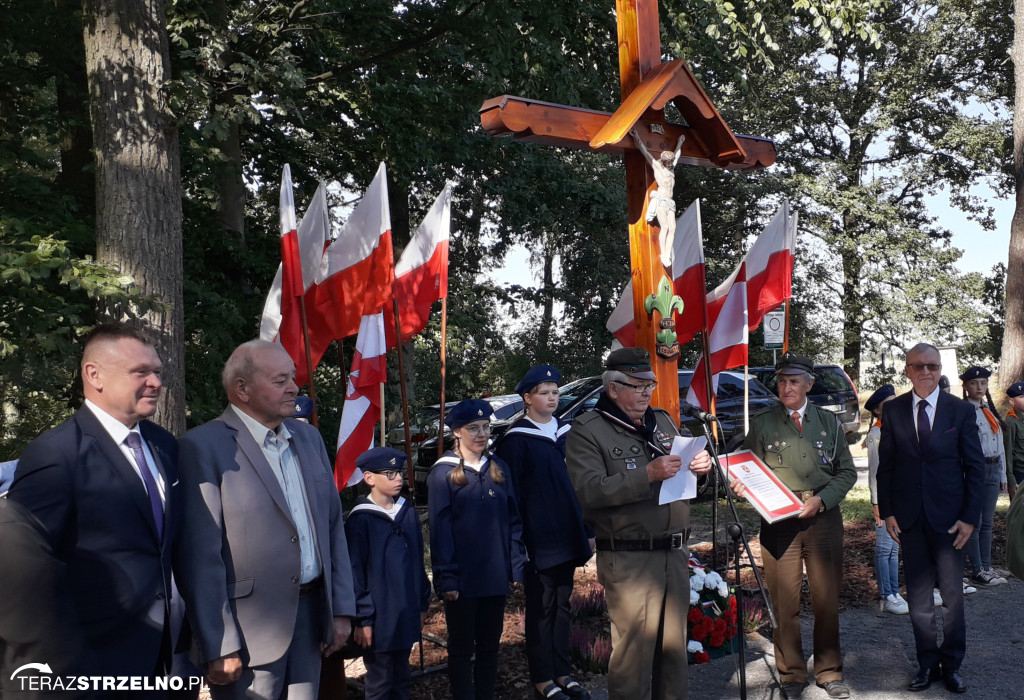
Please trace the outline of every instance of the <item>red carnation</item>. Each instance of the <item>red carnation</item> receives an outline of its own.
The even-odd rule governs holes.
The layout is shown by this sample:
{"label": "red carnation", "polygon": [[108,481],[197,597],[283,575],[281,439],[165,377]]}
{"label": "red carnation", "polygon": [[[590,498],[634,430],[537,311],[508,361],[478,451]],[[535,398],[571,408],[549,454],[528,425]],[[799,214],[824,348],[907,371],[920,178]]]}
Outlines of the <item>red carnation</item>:
{"label": "red carnation", "polygon": [[714,621],[714,632],[724,632],[726,625],[726,620],[719,618]]}
{"label": "red carnation", "polygon": [[701,664],[710,662],[710,658],[707,652],[700,652],[694,655],[695,663]]}
{"label": "red carnation", "polygon": [[704,617],[702,611],[697,607],[691,607],[689,611],[687,619],[690,623],[695,625],[701,622]]}
{"label": "red carnation", "polygon": [[708,636],[709,630],[703,623],[695,625],[691,631],[691,637],[694,641],[701,642]]}

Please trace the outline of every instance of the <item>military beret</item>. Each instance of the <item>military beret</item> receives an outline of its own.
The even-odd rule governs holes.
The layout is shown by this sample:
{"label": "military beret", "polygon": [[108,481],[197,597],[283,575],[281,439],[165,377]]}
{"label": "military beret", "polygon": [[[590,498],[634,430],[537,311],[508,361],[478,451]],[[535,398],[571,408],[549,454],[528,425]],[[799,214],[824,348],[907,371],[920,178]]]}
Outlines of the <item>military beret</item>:
{"label": "military beret", "polygon": [[452,429],[458,428],[468,423],[479,420],[485,419],[489,419],[493,412],[491,405],[487,401],[480,399],[468,399],[460,402],[453,408],[447,414],[444,421],[447,426]]}
{"label": "military beret", "polygon": [[788,375],[805,373],[813,375],[813,369],[814,363],[810,358],[787,351],[781,357],[775,365],[776,374]]}
{"label": "military beret", "polygon": [[638,347],[623,347],[611,352],[605,363],[605,369],[621,372],[635,378],[655,380],[656,376],[652,370],[649,353],[646,349]]}
{"label": "military beret", "polygon": [[524,395],[541,383],[550,382],[557,383],[561,381],[561,374],[556,368],[550,365],[539,365],[530,369],[524,376],[516,386],[514,392],[520,395]]}
{"label": "military beret", "polygon": [[991,377],[991,371],[979,366],[971,366],[964,371],[959,377],[962,382],[970,381],[974,379],[987,378]]}
{"label": "military beret", "polygon": [[895,389],[893,385],[889,384],[885,384],[872,393],[865,403],[865,410],[871,412],[889,398],[895,396]]}
{"label": "military beret", "polygon": [[1022,381],[1014,384],[1007,388],[1006,395],[1011,398],[1015,398],[1020,396],[1024,396],[1024,381]]}
{"label": "military beret", "polygon": [[293,417],[298,418],[312,418],[314,401],[309,397],[305,396],[297,396],[295,400],[294,413]]}
{"label": "military beret", "polygon": [[939,382],[939,386],[940,390],[949,391],[951,387],[949,379],[946,375],[941,375]]}
{"label": "military beret", "polygon": [[380,446],[371,449],[363,453],[356,458],[356,466],[365,472],[381,472],[391,470],[401,470],[407,458],[404,452],[388,447]]}

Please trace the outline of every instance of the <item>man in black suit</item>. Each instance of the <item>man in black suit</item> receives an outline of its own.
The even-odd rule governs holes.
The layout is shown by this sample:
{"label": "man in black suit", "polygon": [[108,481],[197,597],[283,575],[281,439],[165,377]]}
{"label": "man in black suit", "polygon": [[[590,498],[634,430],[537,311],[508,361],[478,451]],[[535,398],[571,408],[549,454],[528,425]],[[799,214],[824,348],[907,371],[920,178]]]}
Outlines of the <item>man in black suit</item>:
{"label": "man in black suit", "polygon": [[[177,445],[173,435],[145,419],[155,413],[161,388],[162,363],[154,347],[139,330],[120,324],[102,324],[87,336],[81,366],[85,404],[70,418],[33,441],[21,456],[8,498],[32,512],[39,521],[57,559],[64,562],[71,591],[71,612],[91,653],[87,668],[60,668],[61,673],[95,676],[164,676],[171,657],[168,621],[171,592],[171,545],[174,540]],[[37,660],[59,666],[60,660]]]}
{"label": "man in black suit", "polygon": [[[958,671],[967,649],[962,583],[966,543],[980,518],[985,466],[973,406],[938,389],[941,370],[940,354],[934,346],[922,343],[913,347],[907,354],[905,371],[914,388],[884,405],[877,476],[879,511],[891,536],[902,545],[911,619],[916,642],[919,671],[909,684],[910,691],[924,690],[941,677],[949,691],[962,692],[967,689]],[[937,580],[943,600],[943,642],[938,643],[932,588]]]}

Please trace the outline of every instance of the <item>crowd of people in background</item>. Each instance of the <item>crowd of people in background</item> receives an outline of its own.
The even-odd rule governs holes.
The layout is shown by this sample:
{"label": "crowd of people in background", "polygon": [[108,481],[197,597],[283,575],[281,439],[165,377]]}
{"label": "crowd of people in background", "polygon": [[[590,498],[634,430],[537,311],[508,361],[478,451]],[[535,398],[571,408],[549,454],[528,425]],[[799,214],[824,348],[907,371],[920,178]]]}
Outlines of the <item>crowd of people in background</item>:
{"label": "crowd of people in background", "polygon": [[[316,428],[295,417],[311,412],[294,381],[295,366],[281,346],[259,340],[243,343],[225,363],[222,380],[228,404],[220,416],[177,439],[151,422],[160,395],[162,362],[147,336],[124,324],[103,324],[86,338],[81,365],[85,403],[71,418],[36,439],[19,458],[7,499],[0,499],[0,690],[5,697],[47,696],[18,684],[11,671],[47,663],[53,676],[101,678],[64,691],[61,697],[138,697],[138,690],[105,687],[102,678],[206,678],[213,698],[317,698],[323,659],[346,647],[364,657],[366,698],[409,698],[411,685],[410,652],[419,639],[433,590],[443,605],[451,698],[480,700],[494,697],[507,598],[521,581],[525,599],[525,649],[533,697],[550,700],[589,699],[590,693],[573,675],[569,649],[570,605],[576,570],[594,556],[611,626],[609,698],[688,698],[686,620],[689,607],[689,502],[658,499],[662,483],[686,469],[701,477],[713,467],[706,450],[686,464],[671,449],[680,427],[668,413],[650,405],[657,382],[647,350],[623,347],[607,356],[598,403],[570,425],[556,417],[561,375],[553,365],[535,365],[516,385],[526,411],[499,439],[491,441],[491,404],[478,398],[461,401],[442,418],[455,441],[427,475],[431,576],[427,575],[421,517],[403,495],[406,454],[388,447],[373,447],[357,459],[367,491],[344,516],[325,444]],[[943,392],[938,350],[922,343],[907,352],[905,371],[914,388],[898,397],[892,384],[878,388],[864,404],[872,420],[865,440],[876,531],[875,570],[882,612],[911,617],[919,667],[907,687],[919,691],[940,680],[953,693],[967,689],[959,670],[966,648],[963,595],[1007,582],[992,567],[993,514],[1000,493],[1013,497],[1024,473],[1024,381],[1008,388],[1011,410],[1000,419],[988,392],[989,370],[973,366],[961,373],[964,401]],[[836,417],[806,400],[814,380],[812,359],[787,351],[776,366],[779,403],[753,417],[744,443],[802,503],[797,517],[760,525],[765,578],[776,617],[775,661],[784,698],[798,698],[811,681],[800,627],[800,598],[805,569],[814,619],[814,681],[832,698],[846,698],[838,618],[843,552],[842,502],[857,479],[849,447]],[[199,688],[181,683],[146,691],[149,697],[196,698]],[[899,592],[901,553],[908,597]]]}

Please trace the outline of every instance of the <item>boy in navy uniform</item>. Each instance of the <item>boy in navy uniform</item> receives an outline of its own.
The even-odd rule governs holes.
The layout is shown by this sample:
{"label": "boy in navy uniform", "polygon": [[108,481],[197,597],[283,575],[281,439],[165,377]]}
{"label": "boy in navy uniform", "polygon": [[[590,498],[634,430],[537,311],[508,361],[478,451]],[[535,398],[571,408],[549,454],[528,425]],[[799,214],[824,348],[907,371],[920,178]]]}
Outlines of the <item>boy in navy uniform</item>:
{"label": "boy in navy uniform", "polygon": [[346,527],[357,605],[353,636],[355,642],[365,649],[365,699],[409,698],[410,689],[409,657],[412,646],[419,640],[420,630],[429,605],[430,585],[424,567],[424,548],[419,518],[414,508],[398,495],[402,486],[402,469],[407,457],[400,451],[385,447],[376,447],[360,455],[356,462],[370,488],[370,494],[361,498],[348,514]]}

